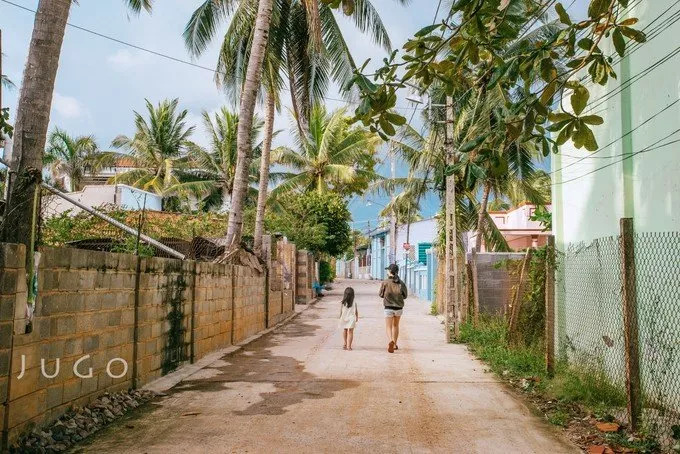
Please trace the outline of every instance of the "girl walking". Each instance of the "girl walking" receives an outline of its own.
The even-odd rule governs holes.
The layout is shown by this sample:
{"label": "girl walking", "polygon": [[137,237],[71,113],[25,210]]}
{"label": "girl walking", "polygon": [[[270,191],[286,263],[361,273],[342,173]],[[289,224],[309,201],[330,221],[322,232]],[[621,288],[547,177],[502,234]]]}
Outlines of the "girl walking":
{"label": "girl walking", "polygon": [[339,326],[343,329],[344,350],[352,350],[353,334],[354,329],[359,318],[358,310],[357,306],[354,302],[354,292],[353,288],[349,287],[345,289],[345,290],[342,302],[339,322]]}

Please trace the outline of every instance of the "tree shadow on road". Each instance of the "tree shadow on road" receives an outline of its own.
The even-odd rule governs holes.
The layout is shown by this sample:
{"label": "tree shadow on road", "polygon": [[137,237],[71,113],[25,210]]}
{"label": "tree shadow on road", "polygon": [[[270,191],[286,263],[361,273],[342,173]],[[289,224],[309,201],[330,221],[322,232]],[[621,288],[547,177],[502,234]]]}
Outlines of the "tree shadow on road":
{"label": "tree shadow on road", "polygon": [[299,319],[292,323],[284,326],[252,343],[237,352],[225,356],[203,370],[198,378],[189,378],[168,392],[171,397],[186,392],[217,393],[234,388],[229,383],[245,383],[270,384],[274,386],[274,391],[260,393],[261,400],[242,410],[231,412],[235,415],[280,415],[286,413],[286,408],[308,399],[331,399],[337,392],[358,386],[358,382],[351,380],[322,379],[304,370],[304,362],[290,356],[277,355],[272,352],[273,347],[283,344],[297,342],[297,338],[312,337],[320,326],[311,322],[320,316],[308,310],[303,321]]}

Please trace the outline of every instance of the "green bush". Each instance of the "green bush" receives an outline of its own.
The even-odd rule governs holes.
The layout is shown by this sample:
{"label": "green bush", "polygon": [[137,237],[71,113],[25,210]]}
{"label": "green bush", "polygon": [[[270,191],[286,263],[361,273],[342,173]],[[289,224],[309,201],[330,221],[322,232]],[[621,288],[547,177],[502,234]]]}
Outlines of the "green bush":
{"label": "green bush", "polygon": [[350,225],[351,215],[347,207],[347,202],[339,195],[331,192],[319,193],[315,191],[299,194],[291,194],[277,199],[279,210],[268,210],[265,220],[267,231],[282,233],[300,249],[305,249],[318,255],[325,255],[329,257],[336,257],[343,253],[351,245],[352,241]]}
{"label": "green bush", "polygon": [[331,282],[334,280],[335,274],[333,269],[330,263],[322,260],[319,264],[319,269],[320,283],[323,284]]}

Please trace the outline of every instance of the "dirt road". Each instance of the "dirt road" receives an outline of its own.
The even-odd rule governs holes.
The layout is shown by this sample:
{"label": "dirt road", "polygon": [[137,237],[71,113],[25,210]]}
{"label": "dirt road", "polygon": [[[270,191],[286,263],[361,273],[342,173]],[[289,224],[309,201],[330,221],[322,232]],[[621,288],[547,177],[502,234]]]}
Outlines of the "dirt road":
{"label": "dirt road", "polygon": [[[381,303],[376,294],[380,283],[364,281],[336,283],[336,289],[289,324],[191,376],[131,420],[121,422],[103,432],[75,452],[108,453],[214,453],[245,452],[279,453],[284,452],[461,453],[570,453],[580,451],[561,439],[554,429],[533,414],[460,345],[444,343],[443,327],[435,317],[427,315],[428,308],[415,300],[407,300],[398,352],[387,354]],[[361,317],[356,330],[354,351],[344,351],[337,323],[340,296],[345,285],[352,283]]]}

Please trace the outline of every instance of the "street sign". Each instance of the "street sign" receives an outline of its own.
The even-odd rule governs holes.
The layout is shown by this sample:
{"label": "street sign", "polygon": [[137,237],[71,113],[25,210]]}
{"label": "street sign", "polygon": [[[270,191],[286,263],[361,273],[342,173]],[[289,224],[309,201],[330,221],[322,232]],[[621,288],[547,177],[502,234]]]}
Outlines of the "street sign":
{"label": "street sign", "polygon": [[410,244],[408,243],[403,243],[403,246],[404,250],[408,251],[410,248]]}

